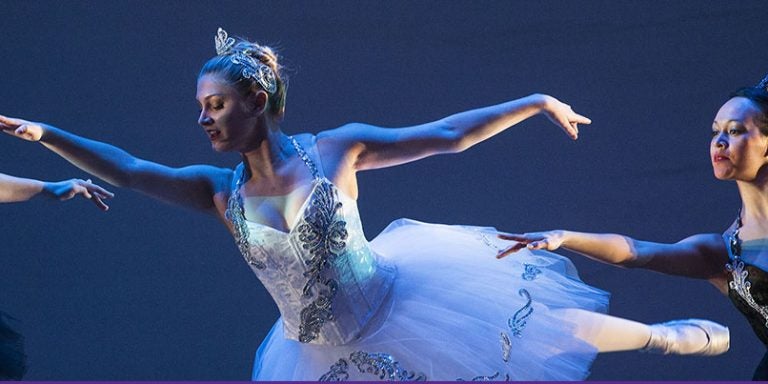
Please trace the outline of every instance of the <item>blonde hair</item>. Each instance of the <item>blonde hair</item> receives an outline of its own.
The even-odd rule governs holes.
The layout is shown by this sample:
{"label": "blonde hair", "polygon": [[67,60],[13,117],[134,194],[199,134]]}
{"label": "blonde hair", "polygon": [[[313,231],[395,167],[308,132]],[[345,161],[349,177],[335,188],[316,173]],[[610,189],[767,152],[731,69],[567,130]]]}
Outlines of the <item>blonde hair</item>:
{"label": "blonde hair", "polygon": [[270,68],[275,76],[276,89],[272,94],[268,92],[268,111],[277,118],[282,118],[285,110],[287,85],[282,66],[278,63],[278,56],[272,48],[240,38],[236,38],[230,54],[215,56],[207,61],[203,66],[198,77],[208,74],[215,74],[228,82],[244,95],[251,93],[254,85],[264,89],[256,80],[243,76],[243,64],[234,62],[231,58],[231,53],[247,55]]}

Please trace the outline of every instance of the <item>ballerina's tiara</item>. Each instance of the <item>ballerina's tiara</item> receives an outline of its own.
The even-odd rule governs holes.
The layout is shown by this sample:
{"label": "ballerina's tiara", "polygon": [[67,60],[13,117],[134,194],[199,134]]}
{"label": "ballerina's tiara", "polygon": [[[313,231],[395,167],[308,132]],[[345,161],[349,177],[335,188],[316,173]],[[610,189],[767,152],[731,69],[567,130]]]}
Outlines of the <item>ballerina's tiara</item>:
{"label": "ballerina's tiara", "polygon": [[252,57],[249,49],[240,51],[234,49],[235,39],[228,36],[227,32],[219,27],[215,39],[215,43],[217,55],[222,56],[228,56],[232,63],[243,66],[242,73],[243,77],[252,79],[259,83],[264,90],[272,95],[277,89],[277,84],[275,75],[271,68]]}

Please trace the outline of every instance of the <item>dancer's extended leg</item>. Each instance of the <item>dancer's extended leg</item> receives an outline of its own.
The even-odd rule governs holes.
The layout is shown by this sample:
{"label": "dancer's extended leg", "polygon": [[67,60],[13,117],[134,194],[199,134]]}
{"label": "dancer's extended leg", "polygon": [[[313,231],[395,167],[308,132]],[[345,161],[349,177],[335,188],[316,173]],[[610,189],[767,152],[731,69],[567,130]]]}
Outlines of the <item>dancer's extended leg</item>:
{"label": "dancer's extended leg", "polygon": [[634,321],[580,309],[554,309],[554,314],[577,324],[575,331],[577,337],[595,346],[599,352],[612,352],[644,349],[648,351],[660,353],[711,355],[723,353],[729,349],[729,333],[727,328],[711,321],[695,319],[682,320],[650,325]]}

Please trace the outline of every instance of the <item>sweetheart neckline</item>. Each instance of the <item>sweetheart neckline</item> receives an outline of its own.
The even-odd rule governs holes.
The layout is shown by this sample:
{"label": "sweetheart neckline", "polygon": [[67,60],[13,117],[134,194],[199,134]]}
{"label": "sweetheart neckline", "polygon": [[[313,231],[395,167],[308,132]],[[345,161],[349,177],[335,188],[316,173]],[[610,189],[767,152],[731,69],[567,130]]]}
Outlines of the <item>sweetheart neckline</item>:
{"label": "sweetheart neckline", "polygon": [[[244,213],[243,218],[247,224],[252,224],[259,228],[265,228],[285,236],[291,235],[298,226],[298,222],[303,216],[304,211],[314,195],[319,185],[324,181],[328,183],[340,196],[342,196],[356,204],[356,200],[352,198],[340,189],[331,181],[325,177],[313,179],[311,188],[309,193],[302,203],[295,217],[291,221],[291,226],[285,231],[263,223],[261,223],[247,219]],[[296,189],[304,187],[302,185]],[[286,219],[285,223],[289,223]]]}

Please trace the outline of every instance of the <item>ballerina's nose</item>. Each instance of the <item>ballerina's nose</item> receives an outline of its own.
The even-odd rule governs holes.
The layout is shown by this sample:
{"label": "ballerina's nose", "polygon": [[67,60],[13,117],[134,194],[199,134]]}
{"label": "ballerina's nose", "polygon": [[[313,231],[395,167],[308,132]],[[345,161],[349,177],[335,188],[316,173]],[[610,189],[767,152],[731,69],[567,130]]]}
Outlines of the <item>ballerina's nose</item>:
{"label": "ballerina's nose", "polygon": [[713,145],[717,148],[727,148],[728,144],[727,135],[723,133],[721,133],[714,137],[713,141]]}
{"label": "ballerina's nose", "polygon": [[213,119],[207,114],[203,111],[202,110],[198,119],[198,124],[202,126],[207,126],[212,124],[213,123]]}

